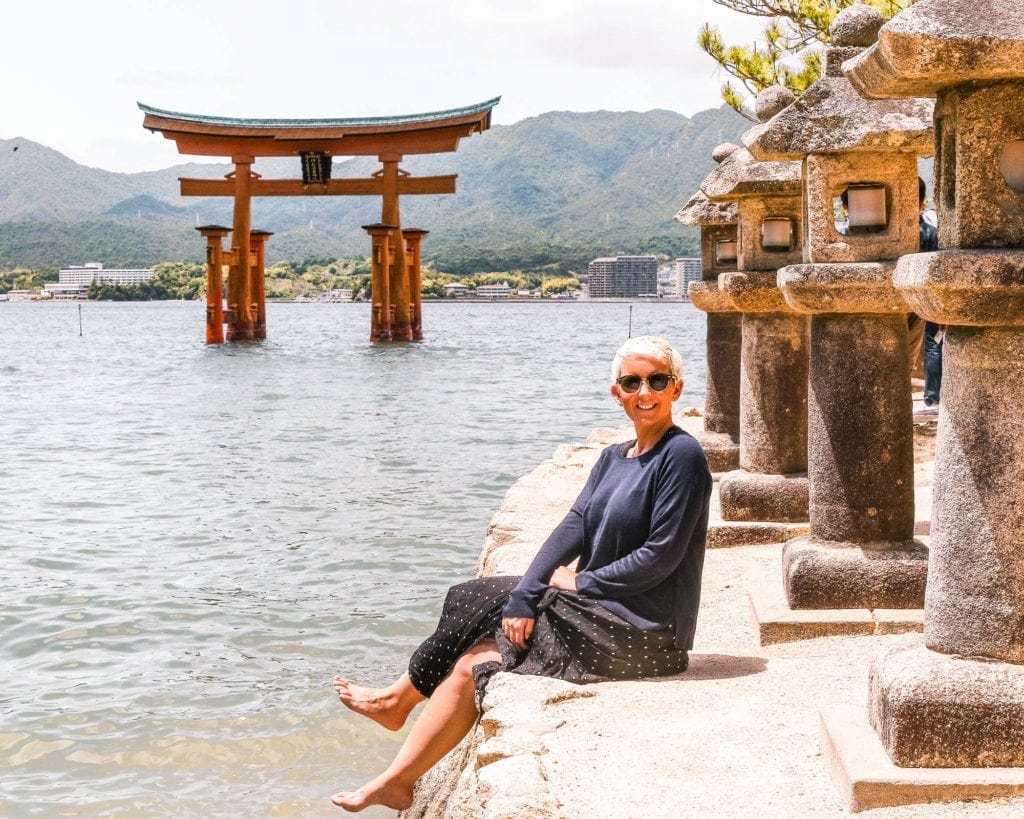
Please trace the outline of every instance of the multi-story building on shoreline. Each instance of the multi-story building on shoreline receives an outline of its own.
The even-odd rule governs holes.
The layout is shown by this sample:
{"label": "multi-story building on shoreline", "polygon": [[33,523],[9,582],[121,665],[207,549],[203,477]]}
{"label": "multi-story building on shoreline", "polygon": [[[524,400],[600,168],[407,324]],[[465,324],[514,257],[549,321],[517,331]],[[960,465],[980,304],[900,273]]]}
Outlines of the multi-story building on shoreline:
{"label": "multi-story building on shoreline", "polygon": [[626,256],[621,255],[614,257],[601,257],[590,262],[588,266],[588,294],[592,298],[624,297],[646,295],[653,295],[657,293],[657,261],[654,255]]}
{"label": "multi-story building on shoreline", "polygon": [[59,284],[64,285],[82,286],[87,287],[96,281],[106,284],[122,285],[143,283],[153,279],[153,270],[148,268],[140,269],[105,269],[102,263],[94,262],[89,262],[81,266],[70,266],[59,270]]}
{"label": "multi-story building on shoreline", "polygon": [[477,285],[476,292],[477,297],[494,299],[495,298],[507,298],[511,296],[513,291],[508,282],[503,282],[499,284],[487,284]]}
{"label": "multi-story building on shoreline", "polygon": [[687,284],[692,281],[700,281],[702,277],[701,257],[681,257],[674,260],[675,270],[676,292],[683,300],[689,301]]}

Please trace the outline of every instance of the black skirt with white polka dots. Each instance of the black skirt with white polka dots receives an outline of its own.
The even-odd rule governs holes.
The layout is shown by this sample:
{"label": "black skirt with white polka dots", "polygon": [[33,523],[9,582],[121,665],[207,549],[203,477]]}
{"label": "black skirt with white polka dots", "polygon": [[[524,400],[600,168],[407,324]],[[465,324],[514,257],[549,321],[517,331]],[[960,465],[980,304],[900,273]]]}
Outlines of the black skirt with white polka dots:
{"label": "black skirt with white polka dots", "polygon": [[413,653],[409,666],[410,679],[419,692],[429,697],[454,666],[459,657],[484,637],[495,638],[503,660],[479,664],[474,670],[478,692],[482,694],[488,680],[497,671],[553,677],[580,684],[611,680],[621,680],[672,675],[686,670],[688,653],[675,647],[673,629],[641,630],[603,608],[597,601],[571,592],[549,589],[541,600],[531,641],[525,651],[517,651],[500,629],[503,609],[520,577],[495,576],[474,579],[450,588],[435,632]]}

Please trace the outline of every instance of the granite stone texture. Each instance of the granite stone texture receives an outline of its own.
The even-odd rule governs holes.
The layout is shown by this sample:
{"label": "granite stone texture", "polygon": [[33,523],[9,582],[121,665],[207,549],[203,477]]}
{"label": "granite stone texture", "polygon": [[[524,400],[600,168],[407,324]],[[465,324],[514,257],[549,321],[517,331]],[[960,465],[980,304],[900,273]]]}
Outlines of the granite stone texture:
{"label": "granite stone texture", "polygon": [[798,193],[800,185],[800,163],[786,162],[759,162],[744,148],[736,146],[701,183],[701,190],[713,201],[735,201],[742,197],[753,196],[791,195]]}
{"label": "granite stone texture", "polygon": [[783,574],[786,598],[793,609],[907,609],[920,608],[924,599],[928,562],[928,551],[921,543],[912,541],[901,544],[888,542],[876,549],[865,543],[824,541],[812,535],[788,541],[783,550]]}
{"label": "granite stone texture", "polygon": [[701,253],[702,277],[704,281],[715,280],[722,272],[736,271],[737,259],[718,261],[718,241],[738,241],[738,229],[737,224],[733,224],[712,225],[701,227],[700,231],[701,239]]}
{"label": "granite stone texture", "polygon": [[[914,536],[914,464],[910,392],[907,381],[906,324],[905,316],[880,317],[867,314],[816,315],[812,321],[809,378],[808,465],[811,532],[823,540],[879,544],[885,542],[903,543]],[[880,602],[876,606],[895,608]]]}
{"label": "granite stone texture", "polygon": [[894,263],[862,262],[788,265],[778,271],[776,281],[786,303],[792,310],[809,314],[832,314],[845,313],[895,315],[906,316],[908,306],[902,294],[893,286]]}
{"label": "granite stone texture", "polygon": [[673,218],[684,225],[701,227],[715,225],[735,225],[737,221],[736,206],[734,202],[711,202],[702,191],[698,191],[691,198]]}
{"label": "granite stone texture", "polygon": [[808,516],[808,481],[805,474],[767,474],[738,470],[723,475],[720,484],[720,500],[723,519],[729,521],[747,521],[752,522],[765,521],[786,523],[806,521]]}
{"label": "granite stone texture", "polygon": [[[918,252],[920,243],[917,155],[911,153],[879,152],[851,153],[836,155],[809,155],[805,161],[805,187],[808,200],[806,258],[813,263],[849,263],[894,260],[905,254]],[[881,184],[885,190],[888,223],[884,229],[865,231],[853,230],[844,235],[837,230],[833,207],[834,199],[850,186],[859,183]]]}
{"label": "granite stone texture", "polygon": [[715,431],[703,430],[693,434],[704,452],[710,470],[714,473],[725,472],[738,468],[739,460],[739,446],[737,436]]}
{"label": "granite stone texture", "polygon": [[763,90],[756,96],[754,109],[757,119],[761,122],[766,122],[784,109],[791,105],[796,99],[795,95],[789,88],[779,85],[774,85]]}
{"label": "granite stone texture", "polygon": [[707,313],[736,313],[736,308],[732,300],[719,286],[719,280],[715,279],[688,283],[688,292],[691,302],[697,309]]}
{"label": "granite stone texture", "polygon": [[740,271],[722,274],[718,280],[718,289],[731,309],[745,314],[768,313],[793,313],[792,308],[787,304],[783,295],[777,286],[777,271],[773,269],[765,271]]}
{"label": "granite stone texture", "polygon": [[944,250],[902,257],[897,263],[893,279],[894,284],[913,311],[932,322],[961,326],[989,326],[1024,327],[1024,250]]}
{"label": "granite stone texture", "polygon": [[1024,666],[946,655],[918,646],[890,649],[872,664],[869,679],[870,720],[892,761],[903,767],[1024,767]]}
{"label": "granite stone texture", "polygon": [[743,141],[755,159],[774,162],[803,159],[807,154],[849,152],[903,152],[919,155],[930,155],[934,147],[932,124],[934,100],[921,98],[901,100],[868,100],[861,96],[842,73],[838,71],[821,77],[793,104],[779,113],[762,128],[756,127],[744,134]]}
{"label": "granite stone texture", "polygon": [[704,428],[710,432],[726,433],[738,441],[740,430],[740,367],[742,343],[741,314],[734,312],[726,313],[712,312],[707,315],[706,349],[706,384],[704,414]]}
{"label": "granite stone texture", "polygon": [[741,467],[756,472],[776,474],[804,473],[807,465],[807,379],[808,367],[807,346],[808,338],[806,317],[782,313],[744,314],[740,386]]}
{"label": "granite stone texture", "polygon": [[1024,63],[1024,6],[1017,0],[920,0],[885,23],[878,33],[878,43],[843,67],[858,91],[868,98],[935,97],[941,89],[965,83],[980,83],[1020,77]]}
{"label": "granite stone texture", "polygon": [[937,441],[930,576],[925,605],[926,617],[925,636],[928,647],[944,652],[1024,664],[1024,505],[1019,498],[1024,482],[1024,364],[1022,331],[1008,328],[949,327],[944,345],[944,375]]}
{"label": "granite stone texture", "polygon": [[829,32],[832,45],[838,47],[868,47],[875,43],[880,29],[884,23],[884,19],[879,11],[875,8],[862,3],[857,3],[842,10],[835,18],[829,28]]}
{"label": "granite stone texture", "polygon": [[939,226],[939,248],[995,248],[1024,246],[1024,212],[1022,192],[1009,186],[1002,169],[1003,150],[1011,143],[1019,143],[1024,135],[1024,66],[1018,66],[1021,79],[980,86],[958,86],[940,91],[935,112],[937,149],[935,202]]}

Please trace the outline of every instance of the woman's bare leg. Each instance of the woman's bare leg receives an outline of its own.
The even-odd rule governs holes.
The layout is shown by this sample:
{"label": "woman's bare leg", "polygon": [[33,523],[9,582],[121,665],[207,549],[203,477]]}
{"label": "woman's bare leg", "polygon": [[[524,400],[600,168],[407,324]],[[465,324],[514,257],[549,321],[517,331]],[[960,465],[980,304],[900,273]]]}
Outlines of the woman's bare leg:
{"label": "woman's bare leg", "polygon": [[451,672],[440,684],[428,701],[391,765],[380,775],[356,791],[338,793],[332,799],[333,804],[353,812],[378,804],[397,810],[407,809],[411,805],[415,781],[432,767],[466,735],[477,719],[473,667],[487,661],[499,661],[501,657],[493,640],[486,640],[477,644],[459,659]]}
{"label": "woman's bare leg", "polygon": [[382,688],[374,688],[356,685],[337,675],[332,682],[340,700],[348,709],[371,719],[389,730],[395,731],[403,727],[409,714],[415,706],[425,698],[412,684],[407,672],[389,686]]}

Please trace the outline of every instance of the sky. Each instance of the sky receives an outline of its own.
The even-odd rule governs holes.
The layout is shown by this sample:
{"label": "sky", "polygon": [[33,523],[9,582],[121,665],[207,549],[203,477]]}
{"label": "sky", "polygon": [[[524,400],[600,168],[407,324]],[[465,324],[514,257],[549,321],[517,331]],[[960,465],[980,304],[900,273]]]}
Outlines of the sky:
{"label": "sky", "polygon": [[720,85],[729,77],[696,46],[697,32],[704,21],[718,27],[728,43],[751,43],[765,22],[724,8],[709,0],[237,0],[30,0],[5,4],[0,62],[5,80],[0,89],[0,139],[22,137],[60,151],[82,165],[123,172],[154,170],[190,160],[177,154],[172,143],[144,130],[136,102],[180,112],[245,117],[338,117],[416,113],[462,107],[500,96],[491,124],[509,124],[549,111],[634,110],[667,109],[689,115],[721,104]]}

